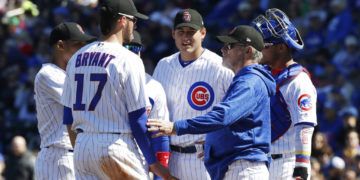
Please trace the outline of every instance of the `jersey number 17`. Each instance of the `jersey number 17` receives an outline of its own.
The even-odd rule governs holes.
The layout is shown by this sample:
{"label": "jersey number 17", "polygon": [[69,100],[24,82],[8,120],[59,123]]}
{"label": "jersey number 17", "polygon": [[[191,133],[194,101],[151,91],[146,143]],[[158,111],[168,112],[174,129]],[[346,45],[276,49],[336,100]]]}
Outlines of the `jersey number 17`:
{"label": "jersey number 17", "polygon": [[[94,111],[101,97],[102,92],[107,81],[107,74],[101,73],[91,73],[90,76],[90,81],[97,81],[99,82],[98,85],[96,92],[89,105],[88,110],[89,111]],[[76,100],[74,105],[73,103],[73,110],[78,111],[85,111],[86,104],[83,104],[82,102],[84,83],[84,74],[75,74],[75,81],[77,82],[76,95]]]}

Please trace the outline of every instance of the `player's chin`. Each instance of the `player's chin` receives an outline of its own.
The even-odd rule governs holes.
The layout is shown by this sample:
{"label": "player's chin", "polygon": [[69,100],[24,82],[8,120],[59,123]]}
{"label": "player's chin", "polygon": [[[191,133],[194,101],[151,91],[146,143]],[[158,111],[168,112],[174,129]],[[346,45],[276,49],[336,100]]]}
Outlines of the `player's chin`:
{"label": "player's chin", "polygon": [[231,69],[231,67],[228,63],[224,62],[223,61],[222,65],[227,68],[230,69]]}

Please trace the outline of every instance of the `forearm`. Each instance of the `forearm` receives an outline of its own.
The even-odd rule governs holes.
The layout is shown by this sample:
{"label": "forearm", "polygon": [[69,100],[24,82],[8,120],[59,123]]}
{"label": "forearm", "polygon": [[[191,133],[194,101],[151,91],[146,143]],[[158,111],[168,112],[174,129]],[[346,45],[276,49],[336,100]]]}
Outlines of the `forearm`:
{"label": "forearm", "polygon": [[299,125],[295,125],[295,145],[296,161],[296,165],[294,166],[298,167],[300,166],[303,167],[309,167],[310,163],[312,135],[315,127],[304,124],[297,124]]}
{"label": "forearm", "polygon": [[155,153],[157,159],[164,167],[168,167],[168,162],[170,154],[169,136],[161,136],[160,137],[154,138],[151,139],[151,142],[153,150]]}
{"label": "forearm", "polygon": [[225,125],[223,119],[224,117],[222,112],[220,111],[214,111],[214,110],[204,115],[200,116],[190,119],[185,120],[177,121],[174,122],[174,126],[177,135],[190,134],[202,134],[206,133],[223,128]]}
{"label": "forearm", "polygon": [[154,151],[152,149],[150,142],[150,134],[148,134],[146,125],[147,117],[145,108],[143,108],[129,113],[129,117],[130,127],[133,133],[133,135],[145,158],[149,165],[150,165],[156,162],[156,159]]}

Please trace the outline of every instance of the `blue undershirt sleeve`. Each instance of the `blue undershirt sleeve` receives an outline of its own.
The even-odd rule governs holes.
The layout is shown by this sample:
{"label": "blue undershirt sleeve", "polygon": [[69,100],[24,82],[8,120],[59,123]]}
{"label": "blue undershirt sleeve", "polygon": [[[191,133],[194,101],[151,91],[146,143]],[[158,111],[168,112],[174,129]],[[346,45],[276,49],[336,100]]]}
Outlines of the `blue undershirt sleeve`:
{"label": "blue undershirt sleeve", "polygon": [[64,106],[63,117],[63,124],[66,125],[71,125],[73,123],[73,119],[72,112],[71,108]]}
{"label": "blue undershirt sleeve", "polygon": [[[153,148],[152,148],[154,152],[168,152],[170,151],[169,142],[169,136],[159,136],[161,137],[153,138],[151,139],[151,143]],[[155,133],[150,133],[153,134],[157,134]]]}
{"label": "blue undershirt sleeve", "polygon": [[147,120],[146,109],[142,108],[128,113],[130,125],[130,127],[133,133],[133,135],[143,154],[145,158],[149,165],[153,164],[157,161],[153,150],[150,143],[151,135],[147,130],[147,126],[146,125]]}

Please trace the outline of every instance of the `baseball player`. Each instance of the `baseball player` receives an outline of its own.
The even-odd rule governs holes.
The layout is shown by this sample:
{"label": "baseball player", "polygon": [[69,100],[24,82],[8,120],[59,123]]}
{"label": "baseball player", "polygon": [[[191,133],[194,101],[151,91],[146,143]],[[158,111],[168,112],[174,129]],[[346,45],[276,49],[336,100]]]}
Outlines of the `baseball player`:
{"label": "baseball player", "polygon": [[73,55],[66,68],[66,77],[62,99],[64,107],[64,124],[72,125],[72,129],[77,132],[74,153],[75,174],[77,179],[148,179],[147,167],[143,165],[138,148],[139,146],[152,172],[165,179],[172,179],[169,171],[158,162],[151,147],[149,137],[146,130],[146,105],[147,97],[145,93],[145,73],[141,58],[122,46],[123,42],[130,42],[137,18],[147,19],[148,17],[138,12],[132,0],[104,0],[99,4],[100,16],[100,26],[103,36],[103,40],[94,42],[82,48]]}
{"label": "baseball player", "polygon": [[273,70],[273,74],[277,82],[277,90],[276,95],[272,99],[272,144],[270,153],[273,160],[270,166],[270,179],[288,179],[295,178],[310,179],[310,167],[311,141],[314,128],[317,124],[316,111],[316,101],[317,97],[316,90],[311,81],[308,71],[299,64],[294,61],[291,54],[293,50],[301,50],[304,45],[300,35],[295,27],[290,21],[284,12],[278,9],[269,9],[264,16],[260,15],[253,21],[254,25],[262,34],[264,39],[265,45],[263,52],[263,63],[268,64]]}
{"label": "baseball player", "polygon": [[52,31],[50,35],[50,44],[53,49],[53,61],[50,63],[44,64],[36,76],[34,88],[39,132],[41,140],[41,150],[38,154],[36,161],[35,172],[36,179],[41,180],[53,179],[56,180],[61,179],[66,180],[71,179],[75,179],[73,160],[73,151],[66,128],[62,125],[63,113],[63,107],[60,102],[64,83],[66,77],[65,72],[66,65],[71,56],[82,46],[89,41],[94,40],[94,37],[84,34],[83,30],[78,24],[71,22],[65,22],[56,26]]}
{"label": "baseball player", "polygon": [[[148,74],[146,72],[146,81],[145,90],[149,98],[149,103],[150,101],[149,107],[147,107],[148,118],[157,119],[167,120],[168,122],[169,117],[169,113],[168,111],[165,92],[163,88],[159,82],[154,79]],[[157,159],[163,166],[168,167],[168,162],[170,154],[169,139],[168,135],[156,138],[152,138],[151,140],[153,147],[153,149],[156,155]],[[130,43],[124,44],[126,48],[138,55],[141,56],[141,51],[143,48],[141,37],[138,32],[134,30],[133,34],[134,38]],[[159,179],[159,177],[155,175],[154,179]]]}
{"label": "baseball player", "polygon": [[[213,106],[221,100],[230,84],[234,75],[232,71],[222,66],[222,61],[221,57],[202,46],[202,42],[206,35],[206,30],[201,16],[195,9],[183,9],[178,12],[174,20],[174,27],[172,34],[179,52],[171,55],[160,60],[154,71],[153,77],[161,83],[165,91],[169,110],[170,120],[175,121],[182,119],[191,118],[209,112]],[[169,169],[175,176],[181,179],[190,179],[194,180],[203,179],[209,179],[209,176],[201,159],[197,157],[196,146],[200,143],[204,141],[204,135],[186,135],[171,137],[170,142],[171,155],[169,162]]]}
{"label": "baseball player", "polygon": [[218,40],[224,43],[222,50],[223,56],[223,64],[235,72],[236,74],[222,101],[214,106],[211,111],[203,115],[173,122],[169,122],[149,119],[148,123],[150,131],[160,131],[156,136],[164,134],[176,134],[178,135],[207,133],[205,143],[205,165],[212,179],[217,180],[223,179],[228,180],[251,179],[267,179],[269,175],[267,167],[268,159],[268,154],[270,147],[270,97],[274,95],[276,84],[274,79],[268,70],[263,66],[258,64],[262,57],[261,51],[264,46],[263,40],[260,33],[250,26],[238,26],[225,36],[217,36]]}

